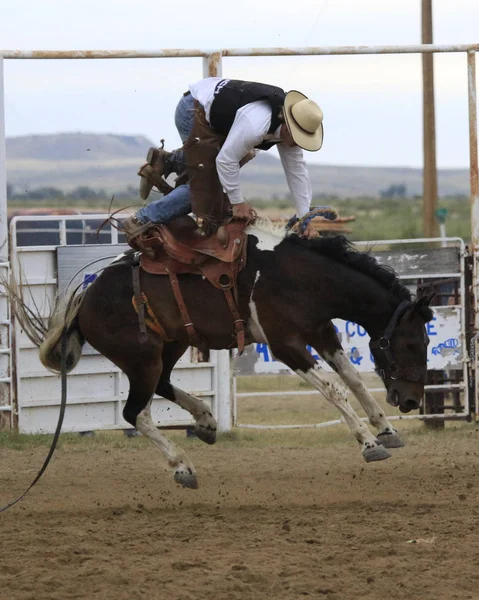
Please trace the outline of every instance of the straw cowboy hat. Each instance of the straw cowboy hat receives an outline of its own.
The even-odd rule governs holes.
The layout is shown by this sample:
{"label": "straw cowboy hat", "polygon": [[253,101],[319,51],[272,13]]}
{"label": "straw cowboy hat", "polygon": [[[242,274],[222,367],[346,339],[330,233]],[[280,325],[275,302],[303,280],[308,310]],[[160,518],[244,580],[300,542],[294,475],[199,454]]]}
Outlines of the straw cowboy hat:
{"label": "straw cowboy hat", "polygon": [[292,90],[287,93],[284,103],[284,114],[285,122],[292,137],[295,143],[302,148],[309,151],[316,151],[321,148],[323,141],[323,113],[319,106],[314,102],[298,91]]}

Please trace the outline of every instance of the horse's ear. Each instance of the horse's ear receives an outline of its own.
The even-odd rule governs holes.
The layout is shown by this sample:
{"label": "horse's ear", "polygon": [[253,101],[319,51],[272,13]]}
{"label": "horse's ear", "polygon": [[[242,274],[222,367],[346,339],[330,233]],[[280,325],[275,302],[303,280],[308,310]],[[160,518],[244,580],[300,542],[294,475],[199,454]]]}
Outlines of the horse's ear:
{"label": "horse's ear", "polygon": [[430,304],[432,300],[436,294],[436,292],[433,292],[429,294],[424,296],[423,296],[417,300],[416,305],[419,307],[429,307]]}
{"label": "horse's ear", "polygon": [[432,319],[433,315],[432,309],[430,308],[430,304],[436,293],[434,292],[421,297],[416,301],[414,305],[413,312],[417,312],[422,315],[426,322],[430,321]]}

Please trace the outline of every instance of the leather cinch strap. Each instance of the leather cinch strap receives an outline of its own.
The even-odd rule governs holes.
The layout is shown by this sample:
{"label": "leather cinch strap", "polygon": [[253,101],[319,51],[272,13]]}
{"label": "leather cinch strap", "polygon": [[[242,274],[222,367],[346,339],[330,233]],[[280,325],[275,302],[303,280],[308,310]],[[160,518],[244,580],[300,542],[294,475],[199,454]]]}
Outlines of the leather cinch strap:
{"label": "leather cinch strap", "polygon": [[236,333],[238,351],[240,355],[243,353],[245,344],[244,320],[241,318],[237,308],[235,300],[232,293],[231,288],[223,288],[223,291],[230,310],[234,319],[235,335]]}
{"label": "leather cinch strap", "polygon": [[205,347],[195,329],[183,298],[176,273],[168,271],[170,282],[174,295],[182,316],[185,328],[189,338],[191,345],[196,346],[200,348]]}
{"label": "leather cinch strap", "polygon": [[132,267],[132,275],[134,296],[133,300],[135,308],[137,312],[139,321],[140,337],[140,343],[144,343],[147,338],[147,334],[145,320],[145,305],[143,300],[143,296],[141,292],[140,279],[140,267],[138,263]]}

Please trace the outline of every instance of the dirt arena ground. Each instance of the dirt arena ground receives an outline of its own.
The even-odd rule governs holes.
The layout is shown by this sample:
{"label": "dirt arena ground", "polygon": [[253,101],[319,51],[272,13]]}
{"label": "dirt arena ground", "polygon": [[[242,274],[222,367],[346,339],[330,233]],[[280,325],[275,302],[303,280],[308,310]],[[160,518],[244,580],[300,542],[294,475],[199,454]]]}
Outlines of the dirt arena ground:
{"label": "dirt arena ground", "polygon": [[[405,432],[407,447],[394,451],[394,457],[381,463],[364,464],[355,443],[344,432],[335,433],[325,445],[324,431],[308,431],[290,438],[288,433],[241,434],[239,439],[225,439],[211,447],[175,434],[197,466],[201,488],[195,491],[179,489],[160,463],[158,451],[145,440],[63,442],[44,478],[21,503],[0,516],[1,538],[0,567],[0,599],[5,600],[46,600],[93,599],[237,600],[317,598],[332,600],[426,600],[479,599],[479,476],[478,467],[479,427],[461,424],[433,434],[417,429]],[[0,479],[0,501],[1,505],[19,493],[36,473],[46,453],[46,447],[33,444],[21,449],[1,448]]]}

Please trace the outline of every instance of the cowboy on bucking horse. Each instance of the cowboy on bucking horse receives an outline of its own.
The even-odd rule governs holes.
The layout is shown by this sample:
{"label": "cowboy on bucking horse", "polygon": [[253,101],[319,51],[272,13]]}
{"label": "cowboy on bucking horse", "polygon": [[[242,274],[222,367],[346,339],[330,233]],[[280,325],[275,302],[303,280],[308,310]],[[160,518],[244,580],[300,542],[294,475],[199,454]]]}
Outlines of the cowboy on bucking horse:
{"label": "cowboy on bucking horse", "polygon": [[[144,233],[155,224],[164,224],[180,216],[193,212],[203,222],[203,234],[214,232],[228,218],[253,221],[256,213],[242,195],[239,180],[240,167],[253,158],[258,150],[267,150],[276,145],[278,149],[288,185],[295,203],[297,219],[303,217],[311,209],[312,187],[302,149],[315,152],[321,148],[323,141],[323,113],[317,104],[298,91],[286,92],[278,87],[266,84],[214,77],[210,77],[191,84],[178,103],[175,114],[175,123],[183,143],[183,148],[168,152],[161,148],[150,148],[144,165],[140,169],[140,197],[146,201],[154,185],[164,196],[151,202],[123,221],[121,227],[130,241]],[[304,238],[318,235],[309,222],[303,233]],[[174,189],[165,180],[172,172],[178,175]]]}

